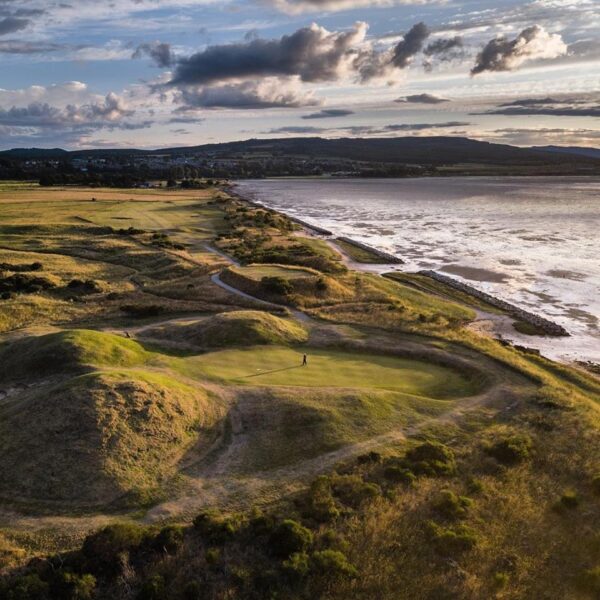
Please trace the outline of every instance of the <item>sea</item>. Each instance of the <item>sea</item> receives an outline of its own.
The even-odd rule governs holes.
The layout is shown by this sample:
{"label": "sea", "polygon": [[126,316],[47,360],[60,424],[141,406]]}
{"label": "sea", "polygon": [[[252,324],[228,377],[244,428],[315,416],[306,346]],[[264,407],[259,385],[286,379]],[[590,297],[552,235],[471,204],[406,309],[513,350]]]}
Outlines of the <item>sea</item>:
{"label": "sea", "polygon": [[509,333],[503,337],[538,349],[549,358],[570,362],[577,360],[600,362],[600,177],[446,177],[397,179],[285,178],[240,181],[236,183],[239,194],[270,207],[332,231],[337,236],[347,236],[398,256],[406,262],[400,269],[411,272],[432,269],[468,283],[496,296],[563,325],[572,335],[568,338],[547,338]]}

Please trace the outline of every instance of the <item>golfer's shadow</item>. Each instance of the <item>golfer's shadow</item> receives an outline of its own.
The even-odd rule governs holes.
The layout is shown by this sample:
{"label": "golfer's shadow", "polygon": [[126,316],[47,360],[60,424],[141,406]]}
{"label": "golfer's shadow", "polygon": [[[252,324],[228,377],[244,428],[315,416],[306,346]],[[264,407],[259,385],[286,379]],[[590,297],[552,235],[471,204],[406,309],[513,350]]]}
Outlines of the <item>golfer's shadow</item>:
{"label": "golfer's shadow", "polygon": [[259,373],[243,376],[243,378],[248,378],[260,376],[289,370],[300,368],[304,365],[295,365],[293,366],[267,371],[262,371]]}

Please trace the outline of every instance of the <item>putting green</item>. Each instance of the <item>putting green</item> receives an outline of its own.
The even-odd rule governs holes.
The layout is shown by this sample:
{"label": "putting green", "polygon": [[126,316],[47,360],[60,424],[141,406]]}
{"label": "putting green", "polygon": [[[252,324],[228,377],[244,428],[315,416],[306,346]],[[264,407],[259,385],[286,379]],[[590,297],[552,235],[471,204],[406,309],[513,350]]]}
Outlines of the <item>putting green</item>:
{"label": "putting green", "polygon": [[358,388],[372,388],[393,390],[415,395],[444,399],[462,397],[474,394],[481,388],[480,383],[456,370],[422,361],[381,355],[325,350],[307,349],[308,365],[302,366],[303,351],[286,347],[256,346],[246,349],[230,349],[183,359],[181,367],[188,375],[222,380],[245,385]]}

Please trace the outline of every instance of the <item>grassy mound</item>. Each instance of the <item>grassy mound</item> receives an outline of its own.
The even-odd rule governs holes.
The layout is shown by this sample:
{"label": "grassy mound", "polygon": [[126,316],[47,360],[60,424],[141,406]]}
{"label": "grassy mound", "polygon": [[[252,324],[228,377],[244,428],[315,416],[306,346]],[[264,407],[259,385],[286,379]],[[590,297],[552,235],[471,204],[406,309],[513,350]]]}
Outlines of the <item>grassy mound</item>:
{"label": "grassy mound", "polygon": [[112,371],[86,374],[50,388],[41,388],[19,401],[3,408],[0,414],[0,471],[4,474],[0,483],[0,494],[3,498],[34,504],[59,503],[72,506],[94,506],[113,502],[125,496],[136,502],[150,500],[160,485],[175,473],[176,464],[190,445],[197,439],[199,430],[211,428],[218,417],[218,412],[203,390],[185,385],[169,377],[148,373]]}
{"label": "grassy mound", "polygon": [[69,330],[37,337],[29,337],[3,344],[0,348],[0,381],[4,381],[69,372],[84,372],[93,366],[130,367],[144,363],[151,355],[136,342],[116,335],[88,330]]}
{"label": "grassy mound", "polygon": [[306,342],[308,334],[305,328],[296,322],[259,311],[235,311],[216,315],[198,323],[186,324],[173,324],[147,331],[150,337],[156,337],[185,342],[190,345],[206,348],[214,348],[234,346],[245,346],[269,344],[289,344]]}

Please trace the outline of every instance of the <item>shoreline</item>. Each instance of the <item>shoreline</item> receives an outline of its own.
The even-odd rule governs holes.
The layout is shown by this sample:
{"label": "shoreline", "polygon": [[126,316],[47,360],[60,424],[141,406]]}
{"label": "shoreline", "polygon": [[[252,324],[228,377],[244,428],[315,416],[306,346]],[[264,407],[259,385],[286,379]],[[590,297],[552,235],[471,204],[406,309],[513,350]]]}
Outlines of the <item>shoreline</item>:
{"label": "shoreline", "polygon": [[[535,343],[562,338],[571,337],[570,333],[560,325],[486,293],[462,281],[434,271],[435,275],[445,279],[451,279],[452,283],[443,281],[448,285],[464,292],[477,299],[483,299],[505,311],[500,319],[492,313],[477,310],[477,317],[471,325],[475,331],[504,343],[507,343],[539,353],[543,356],[547,346],[543,343]],[[252,206],[274,211],[288,218],[302,227],[307,235],[323,239],[341,255],[345,263],[350,269],[362,272],[381,275],[390,270],[397,269],[400,263],[365,264],[352,260],[336,243],[335,233],[292,216],[281,210],[273,208],[242,193],[236,183],[222,189],[232,196]],[[597,364],[584,355],[568,356],[564,354],[546,358],[593,373],[590,369],[581,366],[591,364],[593,369]],[[513,319],[521,320],[544,329],[546,327],[554,333],[547,335],[530,335],[519,332],[513,326]],[[376,252],[378,248],[368,248]],[[390,255],[381,251],[386,257]],[[489,302],[489,297],[495,301]]]}

